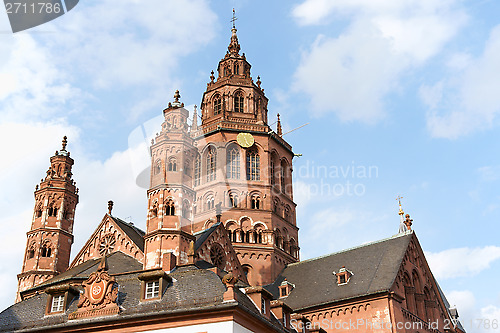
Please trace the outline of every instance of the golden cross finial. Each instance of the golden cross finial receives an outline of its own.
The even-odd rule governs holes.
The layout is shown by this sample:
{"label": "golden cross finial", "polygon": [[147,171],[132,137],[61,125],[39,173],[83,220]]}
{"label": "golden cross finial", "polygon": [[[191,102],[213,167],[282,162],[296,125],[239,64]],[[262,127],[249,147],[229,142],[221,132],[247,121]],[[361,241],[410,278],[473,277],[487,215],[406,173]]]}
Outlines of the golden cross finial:
{"label": "golden cross finial", "polygon": [[404,213],[401,206],[401,199],[403,199],[403,197],[399,195],[398,196],[396,199],[398,201],[399,205],[399,215],[403,215]]}
{"label": "golden cross finial", "polygon": [[235,15],[235,10],[233,7],[233,15],[231,20],[229,21],[232,22],[233,28],[234,30],[235,28],[235,22],[237,19],[237,17]]}

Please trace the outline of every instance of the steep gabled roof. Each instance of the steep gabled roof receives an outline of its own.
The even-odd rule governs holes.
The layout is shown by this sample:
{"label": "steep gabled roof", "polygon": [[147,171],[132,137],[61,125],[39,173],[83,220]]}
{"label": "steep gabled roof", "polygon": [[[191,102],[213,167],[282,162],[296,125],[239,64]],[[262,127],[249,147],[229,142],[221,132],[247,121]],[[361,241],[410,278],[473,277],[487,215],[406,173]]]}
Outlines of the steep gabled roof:
{"label": "steep gabled roof", "polygon": [[[70,269],[80,265],[90,259],[101,257],[98,246],[99,246],[99,238],[101,234],[105,234],[109,232],[109,228],[111,227],[117,237],[115,247],[113,251],[121,251],[132,256],[140,261],[144,258],[144,231],[141,230],[133,225],[133,223],[129,223],[106,213],[102,220],[88,240],[75,257],[70,265]],[[127,246],[122,246],[118,240],[123,238],[126,240]]]}
{"label": "steep gabled roof", "polygon": [[145,232],[135,226],[134,225],[134,224],[130,222],[126,222],[116,217],[112,216],[111,217],[127,235],[136,245],[143,253],[144,251],[144,238]]}
{"label": "steep gabled roof", "polygon": [[[274,283],[266,287],[275,297],[279,297],[279,286],[285,279],[295,287],[286,299],[286,303],[295,310],[302,309],[350,298],[357,297],[389,290],[393,284],[398,272],[406,250],[413,234],[407,233],[396,235],[390,238],[313,259],[291,264],[283,271]],[[337,285],[337,279],[333,272],[337,272],[343,266],[353,273],[348,283],[341,285]]]}
{"label": "steep gabled roof", "polygon": [[[88,260],[83,263],[68,270],[22,293],[30,292],[29,291],[34,289],[43,291],[46,287],[52,285],[64,282],[65,281],[79,279],[84,280],[88,278],[92,272],[96,271],[98,265],[99,265],[101,258],[94,258]],[[137,271],[142,270],[143,266],[139,261],[119,251],[110,254],[107,258],[108,265],[110,274],[116,274]]]}
{"label": "steep gabled roof", "polygon": [[233,273],[239,280],[245,284],[248,283],[245,273],[230,240],[226,230],[223,224],[219,222],[207,229],[194,234],[196,239],[194,247],[197,259],[206,261],[207,262],[211,262],[210,251],[214,243],[219,244],[225,253],[226,255],[226,262],[224,271]]}

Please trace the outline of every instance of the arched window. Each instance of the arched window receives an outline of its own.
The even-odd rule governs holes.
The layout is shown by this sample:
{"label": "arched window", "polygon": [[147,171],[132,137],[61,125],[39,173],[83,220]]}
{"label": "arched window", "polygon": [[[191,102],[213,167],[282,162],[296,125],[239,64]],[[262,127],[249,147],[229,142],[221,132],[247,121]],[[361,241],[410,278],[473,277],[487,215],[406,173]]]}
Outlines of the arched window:
{"label": "arched window", "polygon": [[183,171],[185,175],[190,176],[190,171],[191,173],[190,166],[190,161],[186,161],[184,164],[184,166]]}
{"label": "arched window", "polygon": [[271,185],[275,185],[276,181],[275,180],[275,163],[274,158],[271,158],[270,165],[270,179]]}
{"label": "arched window", "polygon": [[238,205],[238,198],[236,194],[232,193],[230,193],[229,196],[229,203],[230,207],[237,207]]}
{"label": "arched window", "polygon": [[168,171],[177,171],[177,165],[176,160],[175,158],[171,158],[169,161],[168,166]]}
{"label": "arched window", "polygon": [[247,278],[250,273],[252,269],[253,268],[249,265],[247,264],[243,264],[245,265],[242,265],[243,271],[246,277],[247,275]]}
{"label": "arched window", "polygon": [[234,97],[234,111],[237,112],[244,112],[244,98],[242,93],[241,92],[237,92]]}
{"label": "arched window", "polygon": [[215,201],[213,197],[211,196],[210,195],[207,199],[206,204],[206,209],[209,210],[214,208],[214,203]]}
{"label": "arched window", "polygon": [[227,179],[239,179],[240,177],[240,155],[239,150],[238,148],[233,146],[227,152],[227,168],[226,172],[227,176]]}
{"label": "arched window", "polygon": [[158,160],[155,162],[154,169],[154,174],[156,175],[160,173],[161,171],[161,162],[162,161]]}
{"label": "arched window", "polygon": [[42,211],[41,207],[38,207],[36,213],[36,217],[38,218],[42,216]]}
{"label": "arched window", "polygon": [[49,246],[45,245],[44,244],[41,250],[41,256],[44,257],[50,257],[51,255],[51,248]]}
{"label": "arched window", "polygon": [[28,251],[28,259],[34,258],[35,252],[34,247],[31,247]]}
{"label": "arched window", "polygon": [[288,194],[287,188],[288,183],[289,185],[289,181],[288,177],[289,175],[289,171],[288,162],[287,164],[286,160],[282,160],[281,165],[281,188],[281,192],[284,193]]}
{"label": "arched window", "polygon": [[48,216],[57,216],[57,211],[58,209],[53,207],[53,204],[51,204],[48,209]]}
{"label": "arched window", "polygon": [[247,153],[247,180],[260,180],[260,158],[259,154],[255,151],[250,151],[248,152]]}
{"label": "arched window", "polygon": [[221,95],[216,95],[213,102],[214,104],[214,115],[217,115],[221,113],[222,109],[222,100],[220,96]]}
{"label": "arched window", "polygon": [[156,202],[154,202],[152,207],[150,211],[151,212],[151,216],[152,218],[157,217],[158,211],[158,206]]}
{"label": "arched window", "polygon": [[214,147],[210,146],[207,151],[206,159],[207,173],[207,182],[212,181],[216,179],[216,150]]}
{"label": "arched window", "polygon": [[256,241],[254,242],[261,244],[262,242],[262,231],[260,230],[259,229],[256,233]]}
{"label": "arched window", "polygon": [[195,160],[194,169],[194,186],[199,186],[201,181],[201,160],[199,155],[197,155]]}
{"label": "arched window", "polygon": [[187,219],[189,219],[189,201],[185,200],[183,203],[182,212],[182,216]]}
{"label": "arched window", "polygon": [[295,240],[292,237],[290,240],[289,247],[289,251],[290,255],[296,258],[297,256],[297,248]]}
{"label": "arched window", "polygon": [[173,200],[171,199],[169,199],[166,205],[165,210],[165,215],[167,215],[171,216],[175,215],[175,204]]}
{"label": "arched window", "polygon": [[258,195],[254,195],[253,197],[252,195],[251,202],[251,209],[260,209],[260,197]]}
{"label": "arched window", "polygon": [[233,67],[234,67],[234,71],[233,69],[234,74],[239,74],[239,64],[237,63],[235,63]]}
{"label": "arched window", "polygon": [[290,206],[287,205],[285,208],[284,213],[284,218],[286,221],[291,222],[291,211]]}
{"label": "arched window", "polygon": [[274,234],[275,240],[275,246],[279,248],[282,248],[282,240],[281,231],[280,233],[279,229],[276,229]]}
{"label": "arched window", "polygon": [[279,204],[278,199],[275,199],[273,202],[273,212],[279,215]]}

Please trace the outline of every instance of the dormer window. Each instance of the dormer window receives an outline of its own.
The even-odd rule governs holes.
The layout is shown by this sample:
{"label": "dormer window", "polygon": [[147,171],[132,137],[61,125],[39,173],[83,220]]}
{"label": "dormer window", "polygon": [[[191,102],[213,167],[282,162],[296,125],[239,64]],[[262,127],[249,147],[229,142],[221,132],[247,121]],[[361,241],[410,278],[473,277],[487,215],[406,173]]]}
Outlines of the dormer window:
{"label": "dormer window", "polygon": [[157,269],[155,270],[145,271],[138,276],[138,279],[141,280],[141,301],[145,301],[156,300],[160,299],[164,292],[167,287],[172,281],[171,277],[167,274],[161,269]]}
{"label": "dormer window", "polygon": [[287,297],[294,288],[295,287],[294,285],[290,283],[285,279],[281,284],[279,287],[280,295],[279,297]]}
{"label": "dormer window", "polygon": [[62,312],[64,309],[64,294],[60,294],[52,297],[51,309],[50,312],[53,313],[58,312]]}
{"label": "dormer window", "polygon": [[345,266],[342,266],[339,271],[338,273],[333,272],[333,273],[337,278],[337,283],[339,286],[344,285],[348,283],[350,279],[350,277],[354,275],[352,272],[345,268]]}
{"label": "dormer window", "polygon": [[155,280],[157,281],[152,281],[146,282],[145,289],[145,299],[159,298],[159,280]]}
{"label": "dormer window", "polygon": [[263,296],[261,299],[261,312],[262,314],[266,314],[266,300]]}
{"label": "dormer window", "polygon": [[79,295],[79,291],[73,287],[67,284],[59,285],[47,288],[45,291],[49,296],[47,302],[46,311],[46,315],[63,313],[67,310],[68,306],[73,298]]}

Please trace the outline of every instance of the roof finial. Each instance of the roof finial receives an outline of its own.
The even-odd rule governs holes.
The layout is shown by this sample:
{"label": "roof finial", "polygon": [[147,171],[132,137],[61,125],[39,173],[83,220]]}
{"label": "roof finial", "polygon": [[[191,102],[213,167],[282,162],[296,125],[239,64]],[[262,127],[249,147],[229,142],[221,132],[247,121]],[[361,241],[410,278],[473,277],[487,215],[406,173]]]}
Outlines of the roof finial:
{"label": "roof finial", "polygon": [[410,219],[410,215],[406,213],[404,223],[407,229],[407,230],[411,230],[412,223],[413,219]]}
{"label": "roof finial", "polygon": [[198,128],[198,122],[197,107],[198,106],[194,105],[193,116],[192,125],[191,127],[191,131],[196,131]]}
{"label": "roof finial", "polygon": [[112,215],[113,203],[114,205],[113,201],[109,200],[111,201],[108,201],[108,214],[111,215]]}
{"label": "roof finial", "polygon": [[277,116],[278,120],[277,121],[277,132],[278,136],[282,137],[282,128],[280,119],[280,115],[278,112]]}
{"label": "roof finial", "polygon": [[179,90],[176,90],[174,96],[174,100],[175,98],[174,102],[177,103],[178,103],[181,96],[180,95]]}
{"label": "roof finial", "polygon": [[395,199],[398,200],[399,206],[399,213],[397,214],[401,215],[404,215],[404,211],[402,209],[401,203],[401,199],[402,199],[404,198],[398,195],[399,196]]}
{"label": "roof finial", "polygon": [[401,206],[401,199],[404,197],[399,196],[395,199],[398,200],[399,206],[399,207],[400,223],[398,233],[404,233],[409,230],[411,230],[411,221],[409,221],[409,225],[408,222],[406,220],[408,220],[409,220],[409,216],[410,215],[406,214],[406,219],[405,221],[405,219],[404,212]]}
{"label": "roof finial", "polygon": [[232,28],[235,29],[236,29],[235,24],[236,19],[237,21],[237,17],[235,15],[235,10],[233,7],[233,15],[231,20],[230,20],[232,23]]}
{"label": "roof finial", "polygon": [[67,136],[64,136],[62,142],[62,151],[66,151],[67,141]]}
{"label": "roof finial", "polygon": [[235,26],[235,22],[237,19],[235,15],[235,11],[233,7],[233,17],[230,22],[233,22],[233,26],[231,30],[232,32],[230,44],[229,43],[228,50],[229,54],[235,56],[239,56],[240,46],[238,41],[237,34],[236,35],[237,30]]}

